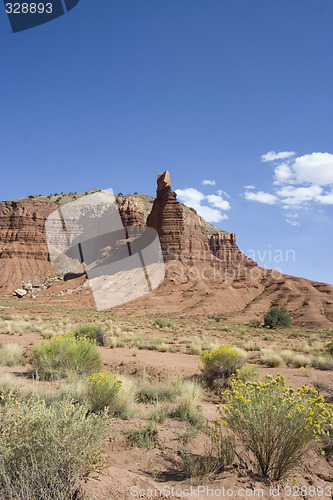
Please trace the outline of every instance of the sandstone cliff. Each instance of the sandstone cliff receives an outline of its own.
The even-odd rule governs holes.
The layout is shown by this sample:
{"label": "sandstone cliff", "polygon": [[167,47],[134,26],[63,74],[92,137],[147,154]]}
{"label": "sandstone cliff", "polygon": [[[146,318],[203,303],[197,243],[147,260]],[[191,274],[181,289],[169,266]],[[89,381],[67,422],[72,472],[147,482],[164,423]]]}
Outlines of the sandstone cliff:
{"label": "sandstone cliff", "polygon": [[40,279],[54,273],[48,258],[48,250],[46,242],[45,229],[45,220],[50,213],[55,210],[56,206],[52,203],[44,199],[35,198],[16,201],[12,201],[0,202],[0,291],[8,291],[21,284],[22,280],[30,280]]}

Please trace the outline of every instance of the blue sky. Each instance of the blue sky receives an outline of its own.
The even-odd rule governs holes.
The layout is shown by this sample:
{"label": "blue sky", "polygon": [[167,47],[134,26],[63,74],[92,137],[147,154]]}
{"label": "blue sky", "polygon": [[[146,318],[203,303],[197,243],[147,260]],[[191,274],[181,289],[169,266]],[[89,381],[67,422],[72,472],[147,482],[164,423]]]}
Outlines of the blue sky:
{"label": "blue sky", "polygon": [[[237,233],[239,247],[268,267],[276,267],[287,273],[333,283],[332,253],[333,243],[333,90],[333,2],[328,0],[100,0],[82,1],[68,14],[40,27],[12,35],[3,7],[0,13],[0,44],[1,91],[0,98],[1,166],[0,199],[12,199],[29,195],[112,187],[115,193],[141,192],[154,195],[157,173],[168,169],[180,199],[185,199],[219,227]],[[293,250],[295,257],[291,259],[288,250]]]}

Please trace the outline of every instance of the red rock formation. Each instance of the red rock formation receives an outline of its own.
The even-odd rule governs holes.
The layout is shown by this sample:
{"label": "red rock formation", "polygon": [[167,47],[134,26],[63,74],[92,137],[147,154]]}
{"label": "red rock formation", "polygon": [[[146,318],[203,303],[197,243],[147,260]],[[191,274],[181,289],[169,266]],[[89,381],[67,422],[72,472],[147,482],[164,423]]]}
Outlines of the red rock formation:
{"label": "red rock formation", "polygon": [[16,201],[10,201],[0,202],[0,289],[3,291],[13,291],[13,289],[21,284],[22,280],[32,280],[36,278],[41,278],[54,273],[48,259],[48,251],[45,233],[45,219],[55,208],[54,204],[44,199],[35,198]]}
{"label": "red rock formation", "polygon": [[212,254],[220,260],[227,266],[232,267],[240,265],[246,267],[252,267],[257,266],[256,262],[245,255],[240,251],[236,243],[236,234],[223,231],[219,233],[214,233],[209,236],[209,247]]}
{"label": "red rock formation", "polygon": [[143,202],[140,198],[132,196],[125,196],[127,197],[117,198],[116,200],[123,225],[125,226],[145,226],[145,207]]}

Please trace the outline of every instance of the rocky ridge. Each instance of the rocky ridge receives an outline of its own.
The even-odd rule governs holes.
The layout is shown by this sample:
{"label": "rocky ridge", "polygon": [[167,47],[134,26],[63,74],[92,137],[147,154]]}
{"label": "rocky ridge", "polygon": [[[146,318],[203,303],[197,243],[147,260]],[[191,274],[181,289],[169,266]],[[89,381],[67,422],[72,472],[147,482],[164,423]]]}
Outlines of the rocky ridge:
{"label": "rocky ridge", "polygon": [[[176,194],[171,187],[169,172],[158,175],[156,199],[143,195],[118,195],[116,199],[123,226],[150,226],[158,231],[166,267],[166,278],[160,286],[149,294],[121,307],[124,311],[134,311],[138,314],[155,313],[166,313],[176,311],[203,314],[224,312],[231,315],[235,320],[244,321],[260,318],[273,305],[286,307],[292,314],[296,323],[312,327],[333,328],[333,286],[290,276],[259,267],[254,261],[241,253],[237,246],[235,234],[226,232],[208,224],[193,210],[178,202]],[[33,296],[37,300],[65,300],[74,306],[78,300],[81,305],[84,295],[87,306],[94,306],[92,295],[83,276],[78,281],[66,282],[66,289],[62,280],[50,266],[45,234],[45,218],[61,204],[61,200],[56,203],[46,197],[31,198],[22,200],[0,202],[0,294],[6,294],[20,288],[28,292],[19,300],[30,300]],[[68,192],[65,199],[71,201]],[[75,199],[85,195],[75,195]]]}

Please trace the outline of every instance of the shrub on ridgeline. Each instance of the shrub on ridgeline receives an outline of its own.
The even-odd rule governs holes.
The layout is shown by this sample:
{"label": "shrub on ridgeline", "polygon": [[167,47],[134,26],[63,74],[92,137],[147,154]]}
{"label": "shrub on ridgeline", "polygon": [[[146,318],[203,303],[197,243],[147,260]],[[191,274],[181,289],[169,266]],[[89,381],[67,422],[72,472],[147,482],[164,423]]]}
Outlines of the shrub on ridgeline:
{"label": "shrub on ridgeline", "polygon": [[222,385],[228,385],[233,374],[242,367],[245,361],[244,357],[237,348],[225,344],[212,351],[205,350],[201,354],[201,358],[204,365],[203,372],[203,376],[205,380],[210,387],[218,387]]}
{"label": "shrub on ridgeline", "polygon": [[57,379],[65,377],[70,373],[83,374],[90,374],[95,371],[100,369],[102,365],[102,359],[98,351],[94,342],[85,337],[77,338],[71,333],[54,336],[51,340],[35,345],[31,361],[35,372],[36,376],[42,379]]}
{"label": "shrub on ridgeline", "polygon": [[273,307],[264,317],[264,325],[269,328],[273,329],[277,328],[290,327],[291,323],[291,318],[288,312],[285,308],[281,308]]}
{"label": "shrub on ridgeline", "polygon": [[279,373],[276,378],[266,375],[263,382],[244,382],[234,379],[231,384],[231,389],[224,392],[226,403],[219,411],[223,420],[239,439],[245,450],[244,459],[264,476],[274,480],[279,480],[287,476],[293,469],[299,465],[304,454],[316,441],[320,440],[328,426],[332,426],[333,412],[333,406],[324,402],[324,398],[315,391],[306,386],[299,388],[295,391],[286,387],[284,378]]}
{"label": "shrub on ridgeline", "polygon": [[104,414],[100,415],[88,414],[86,407],[74,404],[68,400],[60,400],[48,406],[43,399],[31,397],[23,401],[18,401],[13,393],[9,392],[1,394],[0,417],[1,424],[0,437],[0,500],[35,500],[39,499],[48,500],[68,500],[76,498],[81,498],[78,494],[80,479],[92,471],[100,469],[104,462],[103,455],[100,451],[108,429],[108,417]]}

